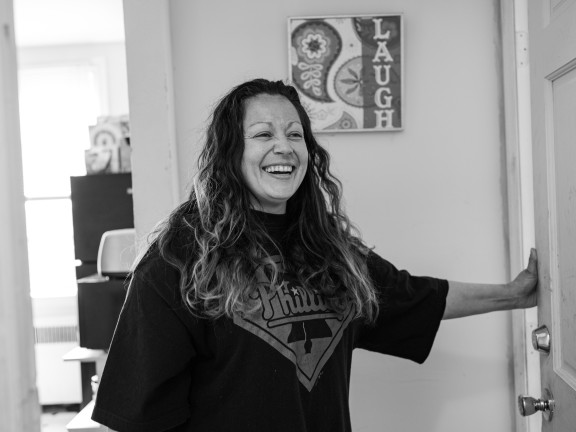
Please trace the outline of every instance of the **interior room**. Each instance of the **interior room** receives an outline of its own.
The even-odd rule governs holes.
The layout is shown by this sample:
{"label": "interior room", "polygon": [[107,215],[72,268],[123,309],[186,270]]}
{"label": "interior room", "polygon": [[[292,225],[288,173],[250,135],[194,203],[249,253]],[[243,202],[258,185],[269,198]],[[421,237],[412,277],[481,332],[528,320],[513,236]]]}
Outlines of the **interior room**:
{"label": "interior room", "polygon": [[[19,106],[30,286],[34,335],[35,368],[39,402],[42,407],[42,431],[73,429],[73,420],[92,398],[91,377],[95,375],[98,358],[74,360],[74,349],[79,347],[104,348],[108,343],[113,324],[103,327],[85,323],[81,331],[78,320],[90,320],[89,314],[79,313],[81,298],[78,282],[97,274],[96,262],[101,233],[110,229],[133,227],[133,214],[130,194],[114,198],[114,190],[129,188],[130,172],[87,176],[90,167],[85,155],[95,141],[95,126],[107,119],[127,118],[129,112],[125,54],[123,9],[121,0],[103,1],[62,1],[48,2],[20,0],[13,2],[15,37],[18,62]],[[107,311],[110,299],[97,305],[105,296],[100,296],[97,302],[90,301],[89,311]],[[95,328],[104,340],[97,340],[85,331]],[[121,306],[122,298],[117,298],[113,308]],[[106,320],[114,323],[114,317],[107,316]],[[79,284],[92,287],[99,283]],[[116,289],[122,297],[125,291]]]}
{"label": "interior room", "polygon": [[[539,189],[533,186],[531,68],[542,51],[527,52],[530,20],[528,0],[501,1],[405,0],[268,1],[0,0],[4,36],[0,53],[0,145],[2,149],[0,278],[0,343],[8,349],[0,351],[0,386],[10,390],[0,398],[1,429],[30,432],[109,431],[89,418],[125,290],[130,265],[156,225],[189,196],[213,105],[231,87],[250,79],[295,80],[291,19],[340,20],[349,17],[397,16],[402,24],[400,84],[394,91],[400,123],[388,124],[381,114],[379,126],[327,127],[316,132],[316,139],[330,154],[332,172],[342,181],[344,209],[368,246],[398,267],[411,273],[464,282],[506,283],[525,267],[532,246],[547,260],[542,271],[554,271],[554,256],[571,256],[568,249],[549,254],[546,217],[538,212]],[[353,356],[349,397],[352,431],[378,432],[383,430],[412,432],[559,431],[545,415],[522,416],[517,407],[519,394],[540,398],[549,376],[539,368],[553,366],[531,345],[532,331],[542,323],[541,308],[496,312],[442,322],[429,357],[421,364],[356,348]],[[548,22],[564,25],[564,16],[576,16],[576,1],[549,2]],[[552,389],[566,398],[558,406],[576,408],[575,382],[559,373],[567,386]],[[563,74],[575,69],[561,57],[552,61]],[[381,105],[392,99],[375,89]],[[556,425],[567,421],[563,410],[559,410]]]}

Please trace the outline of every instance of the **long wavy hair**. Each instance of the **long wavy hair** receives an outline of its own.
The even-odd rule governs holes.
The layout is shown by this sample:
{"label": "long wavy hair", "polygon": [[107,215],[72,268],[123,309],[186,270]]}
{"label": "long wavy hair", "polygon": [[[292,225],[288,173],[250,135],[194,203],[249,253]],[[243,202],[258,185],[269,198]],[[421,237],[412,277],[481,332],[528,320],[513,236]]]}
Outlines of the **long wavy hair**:
{"label": "long wavy hair", "polygon": [[[175,209],[155,232],[152,247],[157,247],[163,259],[178,269],[180,276],[180,290],[183,301],[195,316],[215,318],[253,312],[260,306],[254,296],[257,280],[256,269],[272,255],[282,255],[283,271],[291,271],[302,285],[319,290],[330,307],[341,312],[351,305],[355,306],[357,316],[372,322],[378,313],[378,302],[374,287],[368,275],[366,260],[369,250],[355,234],[355,230],[341,208],[341,184],[329,171],[330,154],[318,144],[313,135],[309,118],[294,87],[281,82],[256,79],[237,86],[222,98],[213,111],[206,134],[206,141],[198,161],[198,170],[189,199]],[[288,229],[284,236],[288,247],[280,248],[268,234],[260,217],[250,210],[253,197],[246,184],[241,171],[244,142],[243,124],[246,101],[260,94],[283,96],[290,101],[298,113],[303,129],[309,160],[307,171],[298,190],[287,202]],[[272,263],[271,278],[273,287],[280,276],[280,267]],[[270,251],[270,244],[276,245],[276,251]]]}

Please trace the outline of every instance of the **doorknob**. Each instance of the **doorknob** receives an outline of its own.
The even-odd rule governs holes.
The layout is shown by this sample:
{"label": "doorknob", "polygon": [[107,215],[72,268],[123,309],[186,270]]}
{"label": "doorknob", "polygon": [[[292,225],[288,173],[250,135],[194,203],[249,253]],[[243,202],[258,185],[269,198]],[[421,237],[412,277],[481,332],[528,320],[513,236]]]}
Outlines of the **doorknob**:
{"label": "doorknob", "polygon": [[534,349],[542,353],[548,354],[550,351],[551,340],[550,339],[550,334],[546,326],[543,325],[533,330],[532,335],[532,344]]}
{"label": "doorknob", "polygon": [[533,414],[538,411],[542,412],[544,418],[549,421],[551,420],[554,411],[555,403],[549,390],[545,388],[545,399],[537,399],[527,396],[518,396],[518,405],[521,416],[528,416]]}

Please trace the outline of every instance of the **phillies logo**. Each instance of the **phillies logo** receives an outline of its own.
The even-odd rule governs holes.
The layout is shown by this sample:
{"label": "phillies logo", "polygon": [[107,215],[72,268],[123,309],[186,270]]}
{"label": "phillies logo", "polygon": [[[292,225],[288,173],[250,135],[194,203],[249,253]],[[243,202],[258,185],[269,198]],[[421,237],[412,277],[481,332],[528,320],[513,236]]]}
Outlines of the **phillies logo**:
{"label": "phillies logo", "polygon": [[[273,285],[266,275],[264,265],[257,270],[258,282],[253,298],[261,303],[261,308],[251,315],[234,315],[234,323],[256,335],[269,344],[296,365],[296,372],[300,381],[308,391],[311,391],[323,367],[334,351],[342,336],[343,332],[354,317],[353,308],[349,306],[344,313],[338,314],[328,307],[319,291],[299,286],[288,278],[280,279],[278,284]],[[271,258],[280,266],[280,257]]]}

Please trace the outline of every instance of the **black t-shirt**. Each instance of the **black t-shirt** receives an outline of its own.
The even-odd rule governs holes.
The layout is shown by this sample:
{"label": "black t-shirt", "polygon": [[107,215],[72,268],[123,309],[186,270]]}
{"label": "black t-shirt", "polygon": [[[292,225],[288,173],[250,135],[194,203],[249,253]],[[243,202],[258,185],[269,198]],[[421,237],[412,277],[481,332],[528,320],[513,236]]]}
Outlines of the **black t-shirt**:
{"label": "black t-shirt", "polygon": [[[212,320],[195,318],[183,305],[178,288],[179,273],[154,252],[142,263],[134,274],[115,332],[98,391],[93,419],[119,432],[185,431],[286,432],[351,431],[348,401],[352,354],[354,347],[409,359],[421,363],[428,355],[444,311],[448,285],[443,279],[410,276],[372,252],[368,258],[368,270],[380,297],[380,312],[375,325],[369,326],[361,319],[356,319],[353,307],[340,314],[331,311],[317,291],[305,288],[286,272],[275,288],[271,290],[265,272],[260,272],[255,296],[263,305],[255,314]],[[265,216],[266,222],[273,237],[281,232],[282,218]]]}

